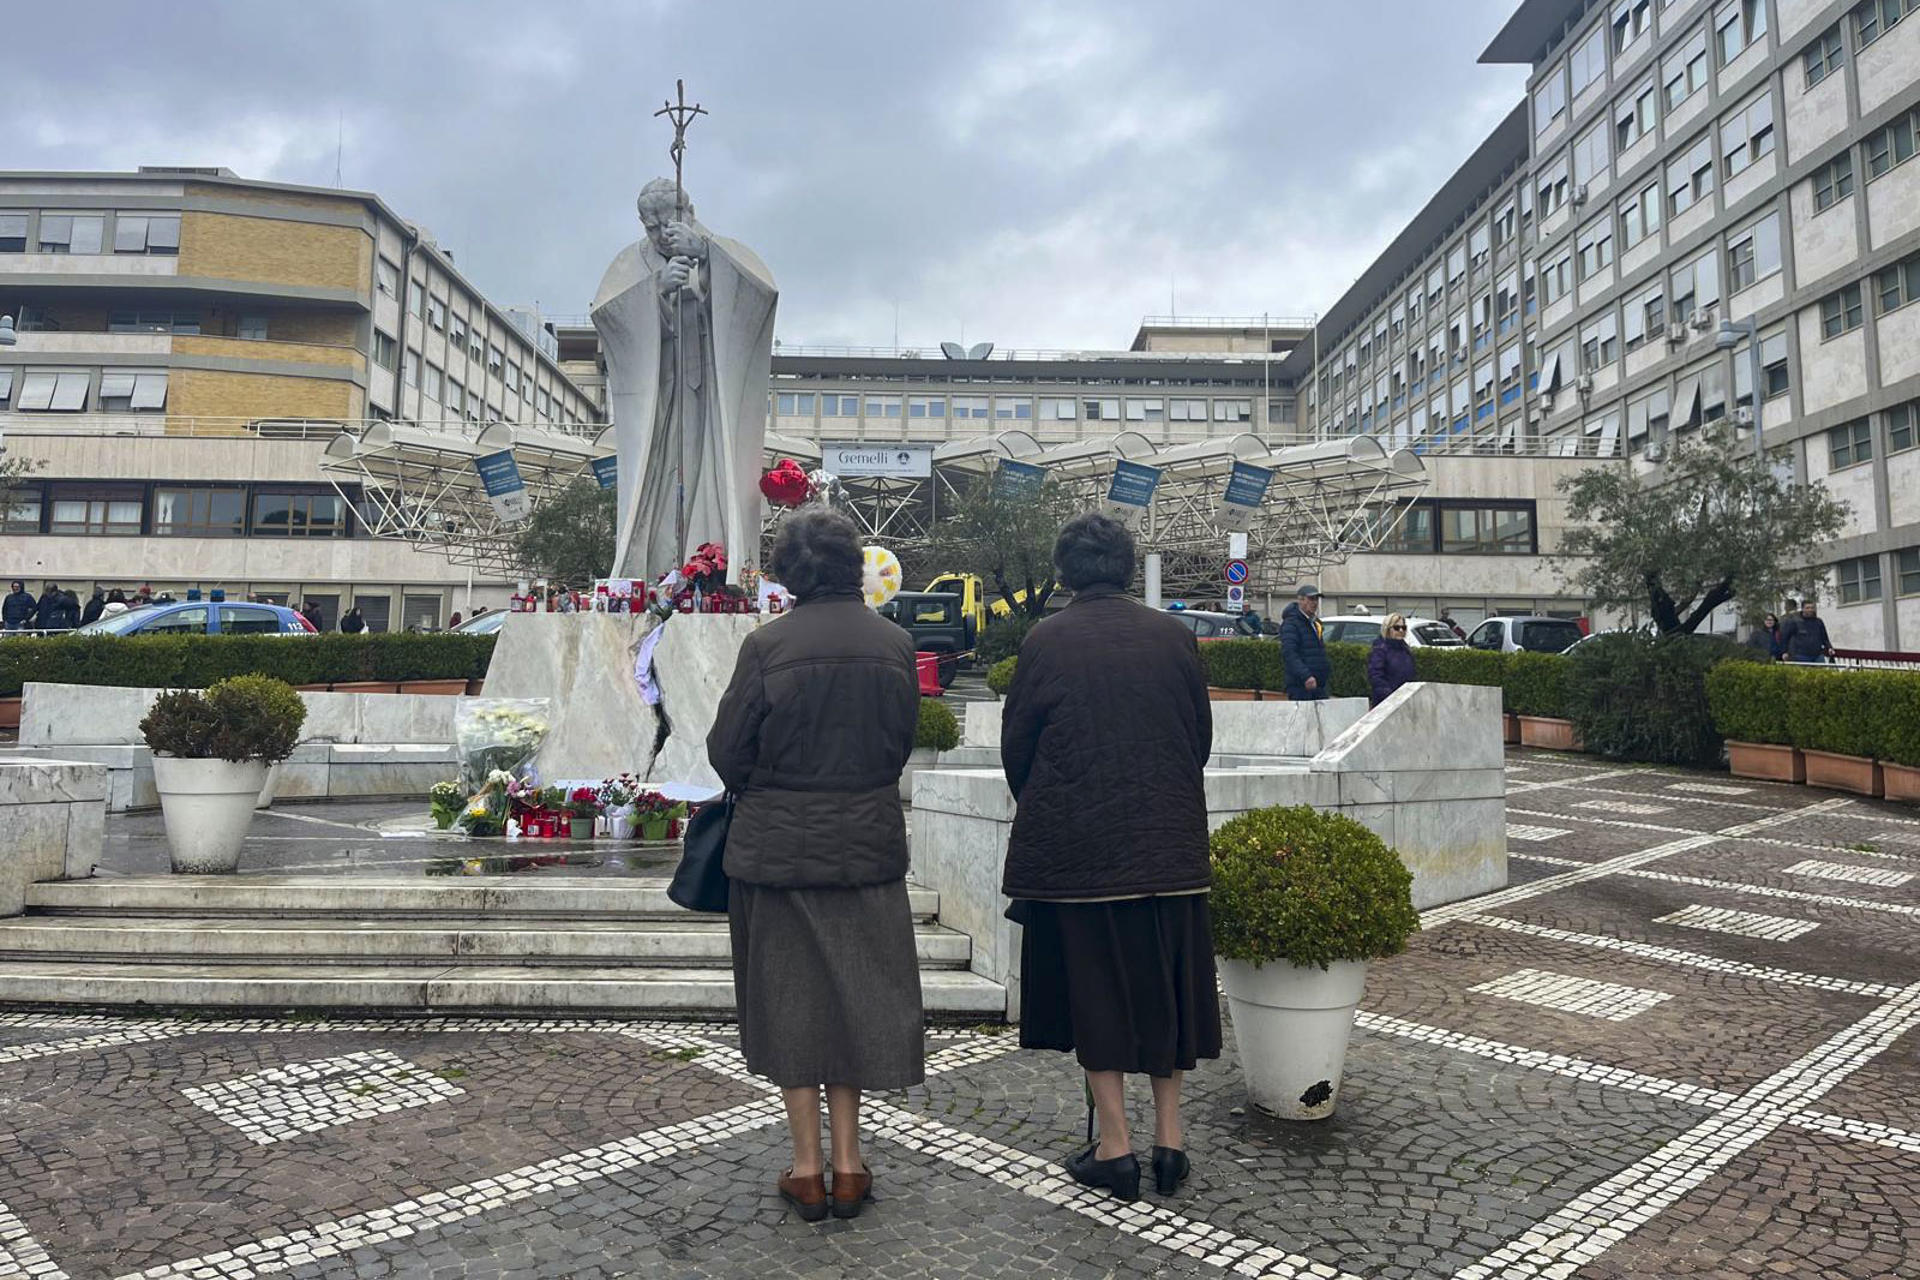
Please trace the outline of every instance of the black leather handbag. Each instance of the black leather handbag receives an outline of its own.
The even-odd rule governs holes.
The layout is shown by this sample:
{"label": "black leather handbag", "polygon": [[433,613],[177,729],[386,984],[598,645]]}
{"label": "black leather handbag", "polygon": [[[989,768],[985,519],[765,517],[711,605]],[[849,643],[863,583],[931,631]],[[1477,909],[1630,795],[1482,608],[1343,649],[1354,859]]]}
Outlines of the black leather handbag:
{"label": "black leather handbag", "polygon": [[721,799],[700,807],[687,822],[683,837],[683,853],[667,891],[671,901],[687,910],[724,914],[728,910],[729,884],[723,865],[727,837],[734,811],[735,797],[729,793]]}

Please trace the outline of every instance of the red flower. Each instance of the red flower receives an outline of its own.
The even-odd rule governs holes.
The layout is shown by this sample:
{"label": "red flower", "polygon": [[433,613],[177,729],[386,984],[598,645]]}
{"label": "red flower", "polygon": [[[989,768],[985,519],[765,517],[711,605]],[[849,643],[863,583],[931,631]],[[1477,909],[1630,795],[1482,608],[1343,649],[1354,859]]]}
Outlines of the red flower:
{"label": "red flower", "polygon": [[811,486],[805,473],[793,459],[782,459],[774,468],[763,475],[760,485],[761,490],[771,503],[777,506],[790,508],[802,505],[810,495]]}

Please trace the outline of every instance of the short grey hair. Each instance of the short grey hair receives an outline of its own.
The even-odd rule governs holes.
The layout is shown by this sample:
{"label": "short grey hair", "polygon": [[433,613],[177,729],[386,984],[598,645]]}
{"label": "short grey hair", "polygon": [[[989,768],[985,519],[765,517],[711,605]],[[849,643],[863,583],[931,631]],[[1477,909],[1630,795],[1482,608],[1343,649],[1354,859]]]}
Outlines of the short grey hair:
{"label": "short grey hair", "polygon": [[[636,201],[636,209],[644,220],[646,207],[650,204],[664,205],[670,208],[675,207],[676,184],[672,180],[657,178],[650,181],[643,186]],[[690,221],[694,216],[691,200],[682,193],[681,200],[684,204],[684,217]]]}
{"label": "short grey hair", "polygon": [[1109,585],[1124,589],[1131,585],[1135,566],[1135,542],[1127,527],[1111,517],[1097,513],[1086,513],[1070,519],[1060,530],[1053,553],[1053,560],[1061,585],[1074,592],[1098,585]]}
{"label": "short grey hair", "polygon": [[866,560],[858,528],[849,517],[822,506],[809,506],[784,520],[776,537],[768,565],[774,578],[802,602],[828,592],[861,590]]}

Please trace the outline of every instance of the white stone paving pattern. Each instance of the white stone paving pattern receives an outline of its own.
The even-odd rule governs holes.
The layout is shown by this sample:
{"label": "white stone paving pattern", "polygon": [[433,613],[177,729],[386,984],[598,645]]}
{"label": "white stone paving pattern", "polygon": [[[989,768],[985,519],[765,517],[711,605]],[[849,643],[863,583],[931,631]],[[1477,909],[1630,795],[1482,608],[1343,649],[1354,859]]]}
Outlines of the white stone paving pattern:
{"label": "white stone paving pattern", "polygon": [[1528,842],[1542,842],[1569,834],[1571,829],[1521,824],[1508,823],[1506,829],[1507,839]]}
{"label": "white stone paving pattern", "polygon": [[1819,928],[1819,922],[1738,911],[1701,905],[1692,905],[1667,915],[1654,918],[1654,922],[1707,931],[1774,941],[1791,941]]}
{"label": "white stone paving pattern", "polygon": [[1523,967],[1514,973],[1467,988],[1471,992],[1610,1021],[1624,1021],[1674,998],[1669,993]]}
{"label": "white stone paving pattern", "polygon": [[1805,860],[1783,869],[1782,873],[1836,881],[1858,883],[1886,887],[1896,887],[1906,884],[1914,878],[1912,873],[1880,868],[1868,868],[1817,860]]}
{"label": "white stone paving pattern", "polygon": [[201,1086],[186,1086],[180,1091],[189,1101],[242,1132],[252,1143],[267,1145],[382,1115],[464,1097],[464,1090],[386,1050],[371,1050],[285,1066]]}

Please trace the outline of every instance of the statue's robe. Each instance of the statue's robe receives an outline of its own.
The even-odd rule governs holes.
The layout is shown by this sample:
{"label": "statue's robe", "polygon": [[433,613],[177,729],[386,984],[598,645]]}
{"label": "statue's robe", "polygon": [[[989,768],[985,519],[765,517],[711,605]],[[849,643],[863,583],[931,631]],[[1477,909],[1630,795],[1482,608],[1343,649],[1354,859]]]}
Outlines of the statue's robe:
{"label": "statue's robe", "polygon": [[[766,266],[744,245],[709,234],[695,223],[710,247],[691,290],[674,293],[661,294],[658,281],[668,262],[645,237],[620,252],[603,277],[591,311],[608,370],[608,402],[617,440],[619,524],[613,576],[650,580],[683,564],[702,543],[719,542],[729,553],[729,580],[738,582],[741,569],[758,563],[763,499],[760,492],[777,289]],[[686,334],[686,359],[677,348]],[[678,532],[684,509],[684,537]]]}

